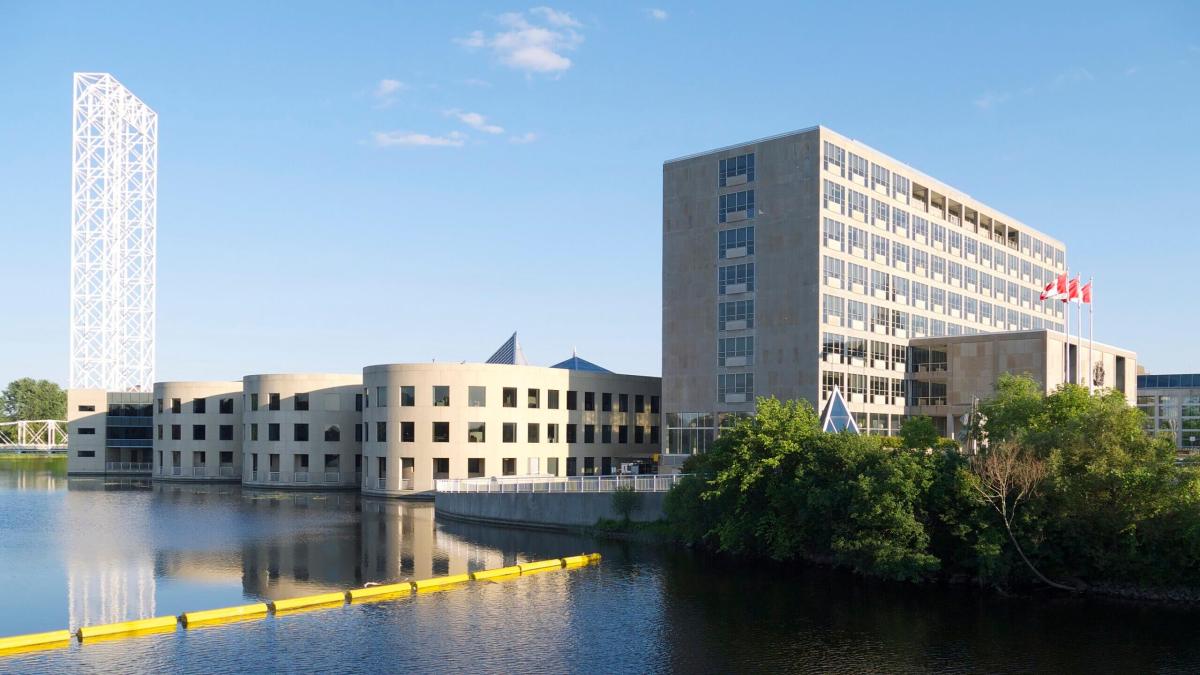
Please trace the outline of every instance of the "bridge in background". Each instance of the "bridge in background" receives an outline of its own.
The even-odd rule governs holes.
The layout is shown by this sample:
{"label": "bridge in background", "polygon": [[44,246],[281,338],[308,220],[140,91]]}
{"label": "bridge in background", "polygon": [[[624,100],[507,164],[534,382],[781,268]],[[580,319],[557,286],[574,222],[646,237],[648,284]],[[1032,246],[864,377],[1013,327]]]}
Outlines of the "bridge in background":
{"label": "bridge in background", "polygon": [[20,421],[0,423],[0,452],[29,452],[52,453],[65,452],[67,448],[67,422],[58,420],[36,420],[32,421]]}

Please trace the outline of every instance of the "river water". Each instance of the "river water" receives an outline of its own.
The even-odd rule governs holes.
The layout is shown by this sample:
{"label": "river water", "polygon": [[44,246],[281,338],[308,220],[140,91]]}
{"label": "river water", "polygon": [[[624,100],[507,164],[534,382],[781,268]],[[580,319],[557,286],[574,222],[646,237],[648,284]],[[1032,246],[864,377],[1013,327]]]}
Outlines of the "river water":
{"label": "river water", "polygon": [[604,556],[600,566],[534,575],[496,583],[478,583],[390,602],[352,606],[44,651],[0,656],[0,672],[186,672],[209,673],[401,671],[570,672],[866,672],[1200,672],[1200,611],[1093,599],[1007,598],[960,588],[920,587],[874,582],[830,570],[732,567],[691,553],[570,535],[468,524],[436,518],[431,504],[369,499],[346,493],[294,493],[126,480],[66,478],[62,461],[0,460],[0,636],[163,615],[473,570],[597,550]]}

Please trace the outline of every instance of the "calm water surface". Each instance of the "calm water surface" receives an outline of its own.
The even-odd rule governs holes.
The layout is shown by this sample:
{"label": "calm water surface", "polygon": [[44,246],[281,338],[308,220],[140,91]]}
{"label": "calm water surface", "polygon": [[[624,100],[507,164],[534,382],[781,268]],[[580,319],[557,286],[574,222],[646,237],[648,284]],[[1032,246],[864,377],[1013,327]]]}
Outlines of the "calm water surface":
{"label": "calm water surface", "polygon": [[472,585],[414,598],[0,657],[0,672],[164,672],[249,673],[281,671],[694,672],[903,672],[1200,672],[1200,611],[1102,601],[1005,599],[958,589],[921,588],[869,582],[836,572],[732,569],[690,554],[564,535],[465,524],[436,519],[432,505],[368,499],[347,493],[301,494],[107,479],[67,479],[61,462],[0,459],[0,636],[167,614],[477,569],[596,550],[605,556],[600,566]]}

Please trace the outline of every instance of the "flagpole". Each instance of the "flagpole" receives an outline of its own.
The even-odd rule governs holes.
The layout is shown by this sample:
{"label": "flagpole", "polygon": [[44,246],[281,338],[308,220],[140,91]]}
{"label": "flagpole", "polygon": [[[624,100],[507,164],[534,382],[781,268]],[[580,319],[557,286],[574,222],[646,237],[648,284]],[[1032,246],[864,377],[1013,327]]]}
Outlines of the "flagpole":
{"label": "flagpole", "polygon": [[1093,375],[1094,331],[1094,278],[1089,278],[1089,282],[1088,286],[1089,290],[1089,366],[1088,373],[1089,395],[1094,394],[1095,379]]}
{"label": "flagpole", "polygon": [[[1082,350],[1082,296],[1076,297],[1077,311],[1077,350],[1076,352],[1078,360],[1081,360]],[[1082,374],[1078,373],[1079,368],[1077,366],[1076,383],[1082,385],[1083,381],[1079,378]],[[1081,288],[1081,284],[1077,284],[1077,287]]]}
{"label": "flagpole", "polygon": [[1070,331],[1069,280],[1069,265],[1066,269],[1067,288],[1063,300],[1064,306],[1064,318],[1065,322],[1064,329],[1064,368],[1063,383],[1070,382]]}

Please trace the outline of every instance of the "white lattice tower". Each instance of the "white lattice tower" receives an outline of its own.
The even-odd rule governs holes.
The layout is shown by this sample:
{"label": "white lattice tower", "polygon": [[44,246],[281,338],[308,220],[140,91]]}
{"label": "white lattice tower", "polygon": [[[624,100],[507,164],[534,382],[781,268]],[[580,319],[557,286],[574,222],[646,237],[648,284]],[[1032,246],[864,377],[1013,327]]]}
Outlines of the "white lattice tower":
{"label": "white lattice tower", "polygon": [[70,387],[119,391],[150,391],[154,380],[155,324],[157,141],[157,114],[107,73],[76,73],[74,77],[72,185]]}

